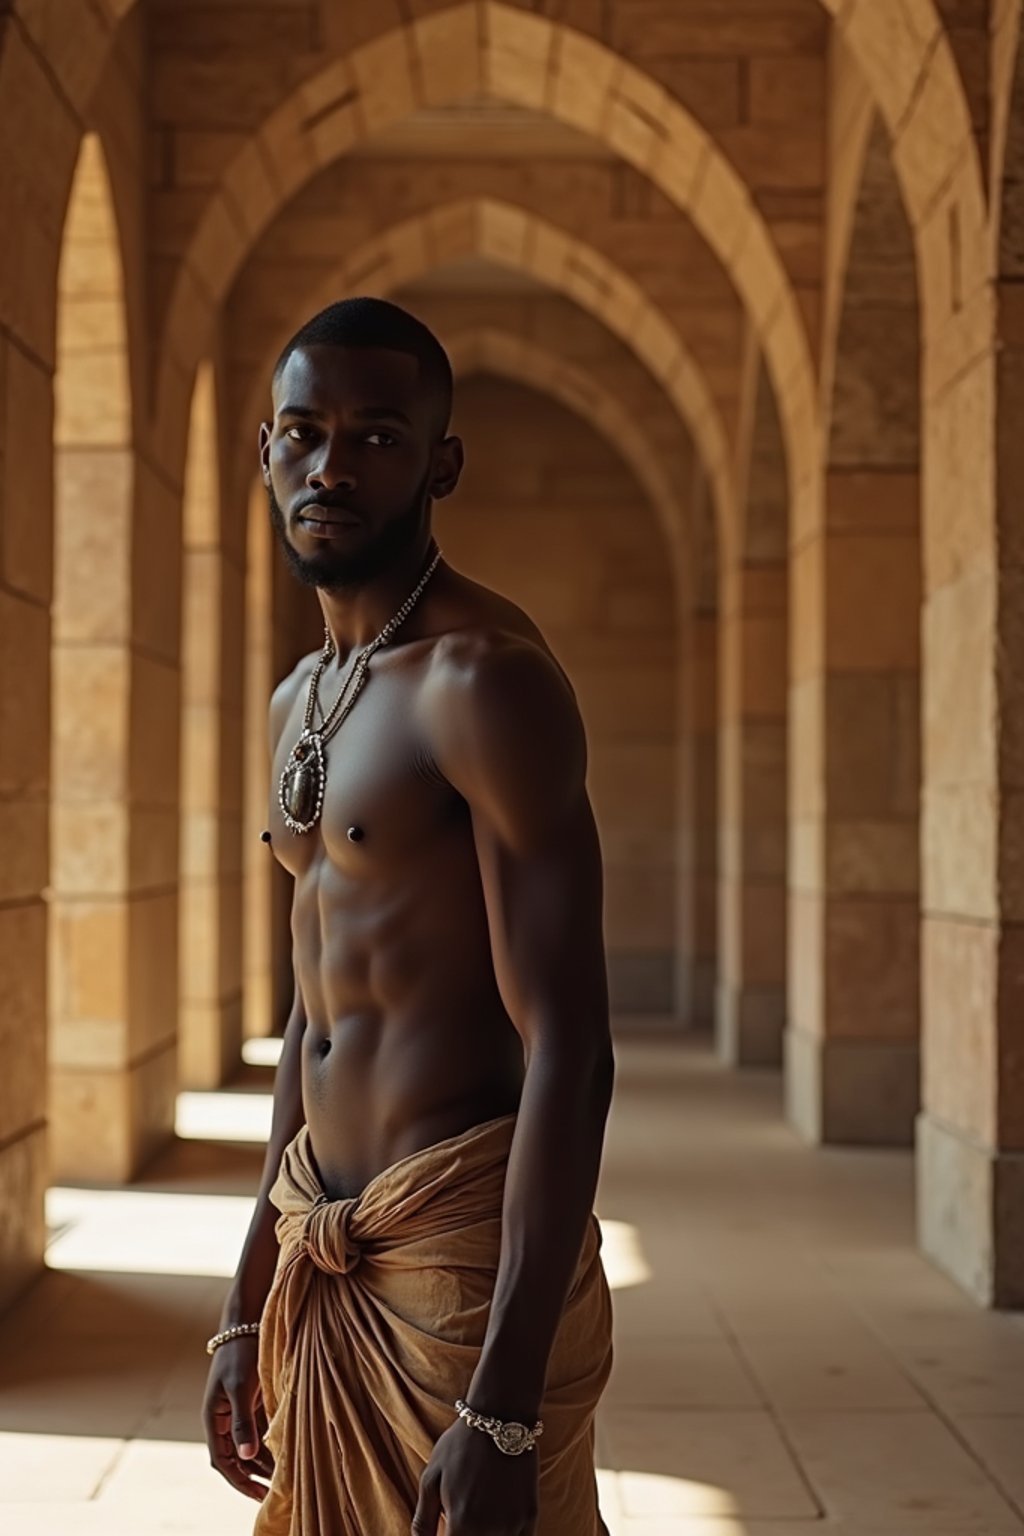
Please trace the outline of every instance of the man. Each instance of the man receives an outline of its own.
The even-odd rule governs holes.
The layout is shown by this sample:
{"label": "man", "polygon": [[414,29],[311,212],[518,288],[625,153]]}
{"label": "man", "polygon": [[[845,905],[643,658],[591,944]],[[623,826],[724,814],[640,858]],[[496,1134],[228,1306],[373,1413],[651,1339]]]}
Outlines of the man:
{"label": "man", "polygon": [[431,531],[432,502],[455,491],[464,455],[448,429],[452,391],[449,362],[433,334],[399,307],[358,298],[329,307],[295,335],[274,370],[274,418],[260,429],[260,459],[277,536],[294,575],[317,589],[325,620],[325,650],[302,661],[271,700],[271,849],[294,877],[293,928],[296,993],[275,1086],[273,1127],[255,1213],[216,1339],[203,1413],[213,1463],[235,1487],[261,1501],[255,1531],[274,1536],[595,1536],[604,1530],[595,1493],[592,1416],[610,1366],[610,1310],[592,1207],[613,1077],[602,932],[602,873],[597,834],[585,786],[586,742],[572,690],[537,629],[518,607],[453,570],[441,559]]}

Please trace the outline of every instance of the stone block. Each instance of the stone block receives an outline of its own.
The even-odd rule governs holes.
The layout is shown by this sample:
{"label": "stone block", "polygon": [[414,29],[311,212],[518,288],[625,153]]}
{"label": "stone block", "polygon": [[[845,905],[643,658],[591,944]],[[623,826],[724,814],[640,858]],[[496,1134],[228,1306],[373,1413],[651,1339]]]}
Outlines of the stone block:
{"label": "stone block", "polygon": [[921,1248],[981,1306],[1005,1308],[1024,1307],[1024,1154],[998,1153],[948,1124],[928,1110],[919,1116],[917,1124],[917,1194],[918,1238]]}
{"label": "stone block", "polygon": [[632,866],[605,866],[605,917],[607,934],[619,946],[637,951],[663,950],[671,944],[674,927],[674,879],[671,871]]}
{"label": "stone block", "polygon": [[818,537],[811,537],[793,550],[791,565],[789,637],[791,690],[822,673],[825,658],[826,542]]}
{"label": "stone block", "polygon": [[929,513],[922,523],[924,590],[929,595],[961,577],[970,567],[991,567],[994,556],[995,481],[987,467],[988,444],[996,416],[995,371],[990,353],[966,369],[940,398],[930,401],[925,415],[924,492]]}
{"label": "stone block", "polygon": [[826,659],[829,668],[850,671],[915,671],[920,665],[920,609],[921,593],[920,550],[916,538],[865,534],[829,540],[825,558],[828,601]]}
{"label": "stone block", "polygon": [[614,1014],[655,1015],[670,1013],[673,1007],[674,955],[670,947],[659,951],[637,951],[612,947],[607,952],[607,959],[610,1005]]}
{"label": "stone block", "polygon": [[179,1078],[182,1089],[196,1091],[215,1091],[231,1078],[240,1063],[242,1038],[240,998],[226,1000],[192,1001],[183,1002],[180,1010],[179,1057]]}
{"label": "stone block", "polygon": [[475,5],[456,7],[419,18],[412,26],[412,46],[419,60],[419,72],[425,106],[447,106],[478,94],[483,85],[481,18],[480,8]]}
{"label": "stone block", "polygon": [[53,1180],[116,1183],[130,1181],[173,1136],[177,1072],[176,1050],[172,1044],[128,1070],[106,1071],[56,1069],[51,1076],[51,1163]]}
{"label": "stone block", "polygon": [[753,1],[724,10],[715,0],[691,0],[684,9],[674,0],[631,0],[613,10],[612,45],[638,60],[670,54],[709,58],[743,55],[766,57],[800,54],[819,56],[827,39],[828,17],[791,0],[779,0],[768,6]]}
{"label": "stone block", "polygon": [[761,883],[747,879],[740,892],[741,957],[740,964],[741,974],[747,983],[757,986],[778,985],[785,980],[787,953],[787,891],[780,882]]}
{"label": "stone block", "polygon": [[0,589],[0,673],[5,681],[0,696],[0,795],[3,799],[39,801],[48,795],[50,771],[50,617],[48,609]]}
{"label": "stone block", "polygon": [[868,533],[916,535],[921,527],[921,490],[919,474],[913,470],[876,467],[869,469],[830,469],[827,480],[826,506],[828,529],[837,533]]}
{"label": "stone block", "polygon": [[537,111],[545,110],[549,75],[554,68],[552,51],[556,31],[548,20],[504,5],[498,6],[488,4],[484,1],[482,21],[486,34],[483,62],[485,87],[503,101]]}
{"label": "stone block", "polygon": [[788,632],[784,617],[745,616],[742,622],[743,657],[742,662],[743,711],[748,717],[777,718],[785,715],[787,695]]}
{"label": "stone block", "polygon": [[990,573],[976,569],[931,595],[923,615],[923,646],[928,662],[923,691],[923,753],[930,787],[993,783],[996,772],[996,734],[999,703],[996,697],[996,590]]}
{"label": "stone block", "polygon": [[903,1043],[822,1039],[791,1026],[786,1032],[784,1046],[787,1119],[805,1142],[822,1145],[912,1146],[919,1102],[919,1055],[916,1043]]}
{"label": "stone block", "polygon": [[146,655],[134,656],[131,674],[131,731],[128,779],[132,792],[151,807],[176,805],[179,793],[180,768],[179,753],[180,675],[175,669],[165,666]]}
{"label": "stone block", "polygon": [[810,677],[790,689],[789,733],[787,759],[790,789],[789,798],[790,815],[802,819],[821,820],[825,811],[825,771],[824,742],[826,698],[823,677]]}
{"label": "stone block", "polygon": [[51,932],[52,950],[50,969],[52,1029],[51,1056],[54,1064],[115,1069],[127,1062],[129,916],[124,900],[87,901],[59,898],[53,903]]}
{"label": "stone block", "polygon": [[131,1058],[135,1061],[173,1043],[177,1032],[179,915],[178,891],[173,889],[133,897],[128,908],[130,947],[128,955],[128,1030]]}
{"label": "stone block", "polygon": [[54,643],[118,642],[127,638],[129,615],[129,584],[132,538],[132,455],[124,449],[65,448],[56,453],[56,559],[54,577]]}
{"label": "stone block", "polygon": [[912,821],[829,820],[826,827],[826,881],[829,890],[836,894],[885,896],[916,896],[919,888],[919,835],[917,818]]}
{"label": "stone block", "polygon": [[808,1037],[822,1032],[824,1025],[824,941],[825,901],[818,892],[791,889],[787,922],[789,1019],[795,1030]]}
{"label": "stone block", "polygon": [[723,1064],[731,1068],[776,1068],[782,1065],[786,1005],[784,988],[774,987],[755,987],[719,980],[716,998],[716,1051]]}
{"label": "stone block", "polygon": [[992,1146],[996,1144],[997,1086],[997,1015],[999,994],[999,935],[996,925],[927,914],[922,927],[922,1017],[927,1020],[927,1048],[924,1055],[923,1104],[929,1116],[975,1144]]}
{"label": "stone block", "polygon": [[4,585],[40,604],[49,604],[52,589],[53,519],[40,510],[49,507],[53,492],[53,384],[46,371],[14,346],[6,348],[0,372],[0,419],[4,424],[7,454],[0,454],[0,497],[4,513],[0,531],[0,569]]}
{"label": "stone block", "polygon": [[15,801],[0,800],[0,844],[5,850],[5,857],[0,863],[0,906],[33,899],[41,893],[49,882],[50,872],[49,827],[49,807],[45,799],[25,800],[20,797]]}
{"label": "stone block", "polygon": [[755,57],[749,58],[749,109],[751,121],[765,128],[797,124],[816,124],[822,120],[826,93],[826,71],[823,59],[797,56]]}
{"label": "stone block", "polygon": [[113,802],[96,799],[57,800],[52,807],[52,887],[62,897],[113,896],[123,891],[129,877],[129,807],[122,801]]}
{"label": "stone block", "polygon": [[180,832],[179,817],[173,805],[162,806],[137,805],[132,808],[129,836],[130,840],[128,858],[130,889],[136,893],[149,893],[175,885],[179,876],[179,844]]}
{"label": "stone block", "polygon": [[827,680],[825,732],[825,747],[829,814],[839,820],[863,818],[881,821],[918,816],[921,776],[920,756],[919,683],[918,674],[833,673]]}
{"label": "stone block", "polygon": [[15,1139],[41,1124],[46,1114],[46,1028],[47,910],[41,899],[0,909],[0,995],[4,1000],[0,1024],[0,1047],[5,1065],[0,1084],[0,1142]]}
{"label": "stone block", "polygon": [[119,645],[100,644],[87,646],[59,647],[54,651],[54,791],[61,801],[98,800],[108,802],[126,790],[131,656]]}
{"label": "stone block", "polygon": [[0,1310],[6,1309],[42,1270],[45,1240],[44,1196],[48,1181],[48,1165],[45,1130],[41,1124],[16,1139],[0,1146]]}
{"label": "stone block", "polygon": [[994,921],[999,907],[999,825],[993,786],[983,781],[944,785],[932,783],[926,773],[922,799],[921,843],[922,847],[922,901],[927,911],[942,911],[971,920]]}
{"label": "stone block", "polygon": [[920,908],[915,901],[860,899],[829,895],[825,911],[825,1020],[829,1038],[863,1039],[916,1042],[920,1031]]}

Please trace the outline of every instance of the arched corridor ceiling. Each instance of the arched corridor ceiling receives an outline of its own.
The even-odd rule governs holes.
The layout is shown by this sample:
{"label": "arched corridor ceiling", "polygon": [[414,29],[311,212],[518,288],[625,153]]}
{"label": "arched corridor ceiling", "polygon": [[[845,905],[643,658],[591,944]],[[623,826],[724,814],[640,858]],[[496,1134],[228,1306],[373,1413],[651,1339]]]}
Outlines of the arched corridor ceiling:
{"label": "arched corridor ceiling", "polygon": [[256,420],[277,353],[305,317],[352,288],[386,294],[452,262],[476,255],[499,267],[535,276],[539,284],[566,295],[609,327],[642,361],[672,401],[697,447],[707,478],[715,487],[722,537],[727,535],[732,504],[732,475],[726,430],[701,374],[667,320],[632,281],[597,252],[555,226],[523,210],[491,199],[483,198],[456,202],[390,228],[354,250],[317,291],[303,292],[300,303],[268,335],[258,366],[250,371],[252,383],[239,419],[246,425]]}

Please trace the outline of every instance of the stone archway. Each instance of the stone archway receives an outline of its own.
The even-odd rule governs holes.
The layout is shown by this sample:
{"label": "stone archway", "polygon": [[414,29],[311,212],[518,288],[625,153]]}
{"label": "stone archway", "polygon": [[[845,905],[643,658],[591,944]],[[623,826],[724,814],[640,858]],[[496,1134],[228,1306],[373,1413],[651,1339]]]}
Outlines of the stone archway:
{"label": "stone archway", "polygon": [[[187,246],[169,302],[156,394],[161,445],[170,472],[180,461],[184,425],[182,399],[216,311],[258,236],[281,207],[316,171],[421,105],[457,100],[482,91],[502,101],[543,111],[598,138],[647,176],[695,225],[722,262],[754,316],[780,398],[793,484],[801,494],[815,494],[817,438],[814,374],[803,320],[770,234],[740,179],[708,133],[658,84],[586,34],[506,4],[466,0],[368,42],[299,87],[232,160]],[[620,333],[632,332],[665,361],[657,372],[665,380],[672,348],[660,327],[636,310],[639,289],[614,287],[604,296],[605,322]],[[533,258],[538,277],[558,287],[586,287],[586,273],[565,273],[565,250],[539,244]]]}
{"label": "stone archway", "polygon": [[[706,478],[715,492],[718,538],[727,538],[733,507],[732,471],[725,427],[703,378],[675,330],[635,284],[595,249],[528,211],[483,197],[452,203],[394,226],[352,251],[321,290],[304,297],[301,310],[270,336],[241,414],[242,422],[256,422],[276,354],[304,318],[356,284],[369,293],[387,294],[433,270],[468,255],[481,256],[499,266],[524,272],[570,298],[610,328],[637,355],[665,391],[700,453]],[[689,574],[685,561],[680,563],[680,528],[663,524],[681,592]],[[618,329],[619,310],[607,307],[611,292],[625,299],[632,324]],[[660,515],[668,504],[661,494],[653,503]],[[238,454],[249,451],[241,443]]]}

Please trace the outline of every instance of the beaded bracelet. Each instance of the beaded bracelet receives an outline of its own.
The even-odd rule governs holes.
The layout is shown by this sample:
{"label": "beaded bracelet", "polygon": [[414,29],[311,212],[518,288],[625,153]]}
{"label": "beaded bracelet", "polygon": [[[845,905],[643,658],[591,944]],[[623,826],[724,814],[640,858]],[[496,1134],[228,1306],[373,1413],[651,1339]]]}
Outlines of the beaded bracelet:
{"label": "beaded bracelet", "polygon": [[207,1354],[212,1356],[217,1348],[224,1344],[242,1336],[258,1334],[260,1330],[260,1324],[258,1322],[234,1325],[217,1333],[207,1341],[206,1350]]}

